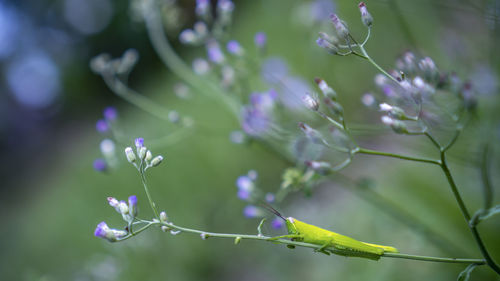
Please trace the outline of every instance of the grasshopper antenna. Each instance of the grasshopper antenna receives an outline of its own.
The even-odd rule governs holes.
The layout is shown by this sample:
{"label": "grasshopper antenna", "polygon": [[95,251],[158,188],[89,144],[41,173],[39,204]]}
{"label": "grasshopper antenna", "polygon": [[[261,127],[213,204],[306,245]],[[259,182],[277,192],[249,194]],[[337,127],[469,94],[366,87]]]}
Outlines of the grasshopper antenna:
{"label": "grasshopper antenna", "polygon": [[264,202],[259,202],[259,206],[260,205],[278,217],[282,219],[286,222],[286,218],[280,214],[277,210],[270,205]]}

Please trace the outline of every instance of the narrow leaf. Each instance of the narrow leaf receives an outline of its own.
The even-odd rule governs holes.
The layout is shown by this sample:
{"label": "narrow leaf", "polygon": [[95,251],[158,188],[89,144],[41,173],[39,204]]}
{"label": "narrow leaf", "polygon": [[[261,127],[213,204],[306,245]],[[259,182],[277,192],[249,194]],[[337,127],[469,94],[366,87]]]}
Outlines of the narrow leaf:
{"label": "narrow leaf", "polygon": [[263,236],[262,231],[262,227],[264,223],[266,220],[266,218],[263,218],[260,222],[257,228],[258,232],[258,236]]}
{"label": "narrow leaf", "polygon": [[471,272],[479,265],[477,264],[469,264],[458,276],[457,281],[468,281],[470,277]]}

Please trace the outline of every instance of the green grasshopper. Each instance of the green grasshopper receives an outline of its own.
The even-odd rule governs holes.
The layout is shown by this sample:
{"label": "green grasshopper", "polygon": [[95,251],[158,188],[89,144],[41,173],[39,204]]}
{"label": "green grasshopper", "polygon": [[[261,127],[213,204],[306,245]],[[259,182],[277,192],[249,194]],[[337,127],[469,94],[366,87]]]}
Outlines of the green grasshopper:
{"label": "green grasshopper", "polygon": [[348,257],[357,257],[377,260],[386,252],[393,253],[397,253],[400,251],[393,247],[362,242],[347,236],[323,229],[314,225],[308,224],[291,217],[285,218],[280,213],[270,206],[265,206],[273,213],[285,221],[288,232],[288,235],[279,236],[270,238],[269,240],[275,240],[283,238],[290,238],[291,240],[313,244],[322,246],[314,251],[325,253],[328,255],[331,253]]}

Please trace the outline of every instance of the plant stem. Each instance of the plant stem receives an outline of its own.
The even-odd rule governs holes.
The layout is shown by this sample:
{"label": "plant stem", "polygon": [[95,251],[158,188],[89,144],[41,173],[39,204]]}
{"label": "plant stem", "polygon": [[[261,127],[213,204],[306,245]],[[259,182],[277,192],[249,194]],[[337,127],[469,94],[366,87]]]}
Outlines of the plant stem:
{"label": "plant stem", "polygon": [[[208,232],[175,225],[173,223],[167,222],[152,221],[139,230],[141,231],[153,225],[159,225],[168,227],[172,229],[179,230],[183,232],[203,235],[207,238],[215,237],[222,238],[229,238],[234,239],[238,238],[242,239],[264,241],[275,243],[295,246],[309,248],[317,250],[322,248],[324,246],[320,245],[283,239],[275,239],[271,236],[259,235],[237,234]],[[407,259],[432,262],[455,263],[474,263],[480,265],[485,264],[485,261],[481,259],[467,259],[451,258],[435,257],[414,255],[397,253],[385,253],[380,257]],[[339,250],[332,246],[326,248],[334,253]],[[120,241],[130,238],[131,234],[119,240]]]}
{"label": "plant stem", "polygon": [[372,155],[376,155],[395,158],[412,161],[427,163],[438,165],[441,165],[441,162],[438,160],[408,156],[392,153],[373,150],[368,149],[364,148],[358,148],[358,150],[354,152],[359,153]]}
{"label": "plant stem", "polygon": [[441,151],[441,167],[448,181],[453,194],[456,200],[470,230],[488,266],[493,269],[496,273],[500,275],[500,267],[494,262],[486,248],[480,236],[476,226],[470,223],[471,217],[469,212],[464,203],[449,169],[446,160],[445,151]]}
{"label": "plant stem", "polygon": [[381,67],[369,56],[364,47],[365,46],[359,45],[358,47],[366,59],[374,66],[383,74],[390,79],[399,85],[401,83],[391,75],[388,73]]}
{"label": "plant stem", "polygon": [[146,194],[150,205],[153,211],[155,216],[158,220],[160,219],[158,210],[157,209],[156,205],[153,200],[148,189],[146,180],[145,173],[143,169],[141,169],[140,172],[141,178],[144,188]]}

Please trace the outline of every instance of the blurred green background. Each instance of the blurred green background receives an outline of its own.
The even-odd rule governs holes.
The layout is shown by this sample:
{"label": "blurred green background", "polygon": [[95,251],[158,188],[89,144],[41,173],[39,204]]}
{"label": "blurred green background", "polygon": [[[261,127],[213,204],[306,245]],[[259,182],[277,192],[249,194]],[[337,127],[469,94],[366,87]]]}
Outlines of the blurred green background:
{"label": "blurred green background", "polygon": [[[139,136],[152,138],[165,133],[162,122],[136,109],[113,95],[98,76],[89,71],[88,60],[103,51],[119,57],[127,48],[136,48],[142,57],[131,78],[131,86],[152,99],[193,117],[204,129],[175,145],[155,148],[153,152],[165,156],[165,163],[149,172],[151,190],[159,207],[166,210],[171,220],[179,225],[216,232],[255,233],[258,221],[244,218],[241,211],[245,204],[236,197],[235,179],[252,168],[258,171],[261,187],[272,192],[279,186],[281,174],[289,164],[259,145],[242,146],[230,143],[228,134],[239,127],[238,121],[218,104],[200,97],[184,101],[175,97],[172,87],[178,79],[163,67],[151,48],[142,24],[133,21],[127,1],[71,1],[0,1],[1,42],[8,41],[7,51],[0,50],[3,80],[0,113],[2,196],[1,207],[3,222],[0,234],[0,277],[5,280],[453,280],[466,266],[384,258],[378,261],[322,255],[307,249],[290,250],[281,245],[250,241],[234,246],[232,240],[215,239],[201,240],[198,236],[184,233],[174,236],[152,229],[133,239],[113,244],[93,236],[94,227],[102,220],[115,227],[122,225],[121,219],[105,200],[108,195],[121,199],[137,194],[141,216],[148,217],[150,212],[138,175],[132,166],[124,164],[110,174],[94,172],[91,162],[100,155],[98,146],[102,138],[93,128],[106,105],[118,106],[121,128],[130,141]],[[396,57],[409,49],[433,58],[440,69],[456,71],[461,77],[470,77],[479,94],[479,109],[476,118],[450,153],[452,172],[471,212],[481,207],[481,190],[478,163],[480,146],[487,140],[495,145],[492,164],[493,183],[498,185],[499,149],[498,73],[500,66],[498,54],[500,1],[490,1],[416,1],[368,0],[367,5],[375,21],[371,40],[366,49],[386,69],[393,67]],[[281,206],[285,214],[365,241],[396,246],[403,253],[470,258],[481,257],[440,170],[425,165],[359,155],[343,173],[357,179],[368,177],[376,181],[375,191],[387,198],[456,245],[437,247],[419,232],[391,216],[370,202],[370,195],[359,196],[341,181],[320,185],[310,198],[298,193],[286,199]],[[294,73],[310,81],[319,75],[338,91],[350,123],[379,125],[377,112],[369,112],[360,103],[361,94],[374,89],[373,78],[377,69],[355,57],[332,57],[315,45],[315,40],[322,24],[305,22],[312,1],[259,0],[255,1],[237,1],[232,36],[246,46],[252,46],[254,32],[265,31],[268,36],[268,55],[286,58]],[[371,148],[438,157],[424,138],[398,136],[386,129],[358,135],[360,142]],[[331,1],[336,12],[348,23],[353,34],[362,37],[365,31],[360,21],[357,2],[345,0]],[[499,217],[480,224],[479,229],[494,258],[500,260]],[[15,66],[32,54],[50,68],[42,76],[15,76]],[[194,1],[180,1],[182,28],[190,27],[194,19]],[[471,280],[499,280],[484,266],[474,272]],[[190,62],[196,50],[174,43],[178,52]],[[33,101],[37,88],[49,89],[42,101]],[[33,88],[19,90],[17,79]],[[266,227],[267,232],[280,233]]]}

